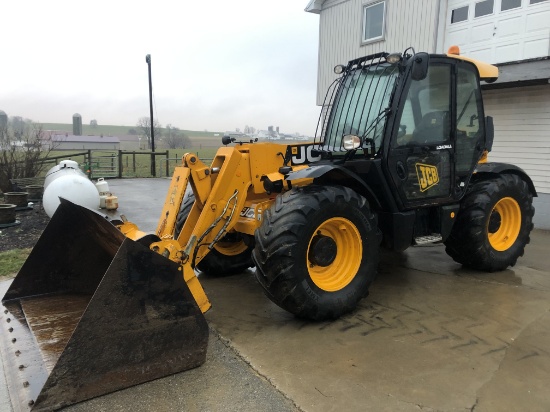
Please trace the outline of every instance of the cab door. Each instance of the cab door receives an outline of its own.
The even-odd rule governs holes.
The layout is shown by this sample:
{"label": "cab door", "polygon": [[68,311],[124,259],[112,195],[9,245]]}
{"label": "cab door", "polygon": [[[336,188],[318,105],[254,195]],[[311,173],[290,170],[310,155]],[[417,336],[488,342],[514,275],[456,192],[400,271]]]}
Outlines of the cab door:
{"label": "cab door", "polygon": [[454,165],[454,179],[453,196],[458,200],[465,192],[473,172],[486,146],[485,141],[486,136],[484,112],[478,72],[474,65],[468,62],[458,61],[456,65],[456,107],[453,146],[455,160]]}
{"label": "cab door", "polygon": [[454,108],[452,103],[454,63],[432,58],[425,80],[410,80],[405,92],[397,116],[386,164],[398,202],[406,209],[431,204],[436,204],[448,201],[452,197],[451,182],[454,172],[454,164],[452,139],[454,138],[452,131]]}

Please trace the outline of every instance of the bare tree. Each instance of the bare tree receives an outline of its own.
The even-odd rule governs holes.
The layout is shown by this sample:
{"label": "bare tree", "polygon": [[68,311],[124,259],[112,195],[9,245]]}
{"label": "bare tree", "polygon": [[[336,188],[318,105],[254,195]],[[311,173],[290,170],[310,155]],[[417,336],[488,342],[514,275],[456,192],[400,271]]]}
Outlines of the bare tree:
{"label": "bare tree", "polygon": [[191,141],[189,137],[178,128],[174,127],[169,123],[166,127],[166,131],[167,135],[163,139],[165,146],[170,149],[183,149],[191,147]]}
{"label": "bare tree", "polygon": [[[148,148],[151,149],[151,122],[149,117],[140,117],[136,125],[138,129],[138,131],[141,136],[146,138],[148,144]],[[162,137],[162,129],[160,123],[156,120],[154,120],[153,127],[155,139]]]}
{"label": "bare tree", "polygon": [[9,122],[11,126],[11,131],[13,132],[13,136],[14,136],[18,139],[23,135],[25,127],[25,122],[21,116],[12,116]]}
{"label": "bare tree", "polygon": [[10,122],[10,124],[0,130],[0,189],[5,192],[12,190],[10,179],[29,177],[35,177],[42,171],[45,165],[41,160],[49,154],[53,147],[44,143],[44,133],[41,125],[32,123],[28,118],[24,122],[18,117],[15,122]]}

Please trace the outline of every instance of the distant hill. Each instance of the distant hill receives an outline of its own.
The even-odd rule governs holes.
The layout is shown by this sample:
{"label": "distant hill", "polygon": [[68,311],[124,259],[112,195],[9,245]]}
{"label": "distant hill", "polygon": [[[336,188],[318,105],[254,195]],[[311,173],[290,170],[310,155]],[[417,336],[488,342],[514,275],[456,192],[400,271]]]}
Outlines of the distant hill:
{"label": "distant hill", "polygon": [[[132,129],[139,133],[138,127],[134,126],[99,125],[95,127],[84,124],[82,126],[82,135],[103,135],[108,136],[127,135],[131,134],[130,131]],[[64,131],[72,134],[73,130],[73,124],[51,123],[41,123],[44,130],[55,130]],[[210,137],[215,137],[215,135],[222,135],[222,132],[209,132],[199,131],[183,130],[181,131],[191,138]],[[163,133],[166,131],[163,127]]]}

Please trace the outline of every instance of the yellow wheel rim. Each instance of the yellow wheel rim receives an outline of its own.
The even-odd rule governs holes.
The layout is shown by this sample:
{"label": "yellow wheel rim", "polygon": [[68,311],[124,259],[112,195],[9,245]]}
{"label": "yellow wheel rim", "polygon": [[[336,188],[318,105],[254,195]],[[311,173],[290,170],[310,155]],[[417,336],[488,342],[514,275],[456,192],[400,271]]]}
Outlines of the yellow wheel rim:
{"label": "yellow wheel rim", "polygon": [[220,241],[215,244],[214,247],[217,251],[224,255],[229,256],[235,256],[240,254],[246,251],[248,246],[241,240],[236,242]]}
{"label": "yellow wheel rim", "polygon": [[496,251],[504,251],[509,249],[515,242],[519,234],[522,220],[520,207],[516,200],[510,197],[505,197],[497,202],[492,211],[488,223],[487,231],[490,244]]}
{"label": "yellow wheel rim", "polygon": [[[318,227],[309,242],[307,251],[308,261],[308,271],[311,279],[320,289],[331,292],[341,290],[351,282],[359,269],[362,258],[362,241],[361,236],[357,228],[352,222],[347,219],[339,217],[328,219]],[[315,263],[310,257],[312,250],[313,241],[316,236],[327,237],[333,241],[336,247],[336,252],[334,258],[331,262],[324,266]]]}

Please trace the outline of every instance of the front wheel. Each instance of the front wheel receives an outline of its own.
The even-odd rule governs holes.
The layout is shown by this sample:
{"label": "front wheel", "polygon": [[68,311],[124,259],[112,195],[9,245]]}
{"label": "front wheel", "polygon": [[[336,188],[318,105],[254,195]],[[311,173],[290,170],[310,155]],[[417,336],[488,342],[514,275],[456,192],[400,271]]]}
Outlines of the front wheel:
{"label": "front wheel", "polygon": [[226,276],[240,273],[249,268],[254,266],[251,256],[252,251],[254,247],[254,240],[252,236],[236,232],[230,232],[217,242],[212,250],[197,264],[197,268],[204,273],[211,276]]}
{"label": "front wheel", "polygon": [[[254,266],[251,256],[252,250],[254,246],[254,240],[252,236],[235,232],[230,232],[217,242],[212,250],[198,263],[197,268],[204,273],[210,276],[223,276],[234,275]],[[176,221],[174,236],[177,239],[191,210],[195,200],[194,194],[189,185],[184,195]]]}
{"label": "front wheel", "polygon": [[514,266],[518,258],[523,255],[525,246],[530,242],[530,232],[533,227],[532,219],[534,214],[534,208],[532,204],[532,195],[526,183],[518,175],[504,174],[493,179],[480,181],[474,184],[462,201],[458,215],[449,238],[445,241],[446,251],[455,261],[473,269],[488,271],[496,271],[503,270],[510,266]]}
{"label": "front wheel", "polygon": [[379,258],[379,245],[381,239],[377,225],[377,217],[371,211],[365,198],[347,187],[329,186],[322,187],[313,185],[295,189],[278,196],[275,203],[264,215],[262,224],[255,234],[256,246],[252,254],[257,266],[256,277],[270,299],[279,306],[297,316],[314,320],[334,319],[355,309],[360,299],[367,295],[369,287],[375,276]]}

